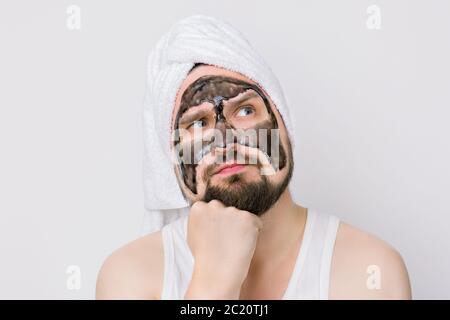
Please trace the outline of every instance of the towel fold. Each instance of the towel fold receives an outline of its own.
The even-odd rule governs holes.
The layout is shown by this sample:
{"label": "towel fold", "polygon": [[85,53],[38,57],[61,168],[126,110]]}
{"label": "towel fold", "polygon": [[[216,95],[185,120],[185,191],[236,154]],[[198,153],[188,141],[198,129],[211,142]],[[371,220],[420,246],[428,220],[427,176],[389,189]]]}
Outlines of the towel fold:
{"label": "towel fold", "polygon": [[174,25],[158,42],[149,55],[147,71],[147,84],[143,111],[144,149],[143,177],[144,181],[144,204],[145,210],[144,223],[141,234],[146,234],[160,230],[166,224],[189,213],[189,204],[183,196],[177,181],[172,160],[170,139],[171,135],[171,116],[175,101],[177,92],[186,76],[195,63],[203,63],[217,66],[240,73],[258,83],[268,94],[281,114],[293,147],[293,130],[284,96],[278,80],[263,59],[237,29],[225,22],[211,17],[200,15],[194,15],[181,20]]}

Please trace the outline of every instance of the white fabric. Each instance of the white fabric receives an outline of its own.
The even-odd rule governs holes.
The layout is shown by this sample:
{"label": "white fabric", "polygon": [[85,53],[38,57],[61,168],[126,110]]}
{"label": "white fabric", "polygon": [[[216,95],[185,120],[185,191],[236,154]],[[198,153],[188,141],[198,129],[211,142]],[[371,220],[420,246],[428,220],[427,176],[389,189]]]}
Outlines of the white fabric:
{"label": "white fabric", "polygon": [[[282,297],[283,300],[302,299],[316,299],[325,300],[329,298],[329,285],[332,259],[339,220],[336,216],[318,212],[309,208],[301,245],[290,279]],[[161,294],[161,300],[183,300],[191,279],[194,266],[194,259],[187,242],[187,217],[183,217],[163,227],[162,234],[164,253],[164,271],[163,288]]]}
{"label": "white fabric", "polygon": [[229,24],[214,18],[200,15],[194,15],[179,21],[158,42],[148,57],[147,82],[143,116],[144,124],[144,194],[145,208],[146,212],[142,234],[153,232],[161,229],[163,225],[186,213],[184,208],[190,206],[183,196],[175,175],[171,152],[171,117],[177,92],[188,73],[195,63],[203,63],[217,66],[241,73],[259,84],[270,97],[278,109],[283,119],[293,147],[293,133],[287,106],[280,84],[270,68],[240,32]]}

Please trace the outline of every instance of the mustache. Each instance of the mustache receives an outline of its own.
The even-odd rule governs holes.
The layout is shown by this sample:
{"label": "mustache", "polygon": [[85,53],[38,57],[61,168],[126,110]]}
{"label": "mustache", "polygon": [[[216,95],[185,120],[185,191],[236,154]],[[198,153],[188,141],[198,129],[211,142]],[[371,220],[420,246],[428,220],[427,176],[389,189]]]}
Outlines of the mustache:
{"label": "mustache", "polygon": [[227,145],[227,149],[216,149],[215,155],[208,162],[213,162],[207,165],[202,175],[202,179],[205,183],[214,175],[218,167],[225,163],[233,163],[249,165],[255,165],[263,175],[269,175],[275,173],[276,171],[272,166],[272,162],[271,158],[268,154],[257,147],[251,147],[246,145],[237,144]]}
{"label": "mustache", "polygon": [[241,152],[239,148],[231,148],[226,150],[223,152],[216,152],[214,162],[214,164],[208,165],[205,170],[205,176],[209,176],[213,175],[215,171],[221,164],[228,163],[233,163],[249,165],[254,165],[261,166],[261,164],[257,157],[251,156],[250,154]]}

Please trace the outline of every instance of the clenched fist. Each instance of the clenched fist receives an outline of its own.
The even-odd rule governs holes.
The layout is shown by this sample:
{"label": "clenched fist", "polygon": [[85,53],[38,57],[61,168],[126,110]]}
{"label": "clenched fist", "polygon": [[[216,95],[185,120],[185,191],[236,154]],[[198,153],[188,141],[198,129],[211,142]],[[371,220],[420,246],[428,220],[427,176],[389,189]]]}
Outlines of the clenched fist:
{"label": "clenched fist", "polygon": [[188,230],[187,235],[188,243],[195,260],[193,276],[185,297],[187,299],[238,299],[241,286],[247,275],[256,245],[259,232],[262,227],[262,219],[253,213],[232,207],[225,207],[219,200],[213,200],[208,203],[200,201],[194,203],[191,208],[188,219]]}

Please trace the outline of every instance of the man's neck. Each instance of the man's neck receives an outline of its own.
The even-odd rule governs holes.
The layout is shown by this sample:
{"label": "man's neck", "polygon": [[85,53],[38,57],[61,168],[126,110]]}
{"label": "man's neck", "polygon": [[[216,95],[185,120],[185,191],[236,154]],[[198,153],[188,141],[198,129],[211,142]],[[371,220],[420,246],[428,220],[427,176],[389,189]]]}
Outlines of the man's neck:
{"label": "man's neck", "polygon": [[251,264],[255,269],[263,266],[269,261],[272,263],[287,256],[293,249],[298,247],[297,245],[302,235],[306,220],[306,209],[294,203],[288,187],[286,189],[272,208],[263,214],[261,217],[263,221],[263,227],[258,237],[258,241],[255,250]]}

